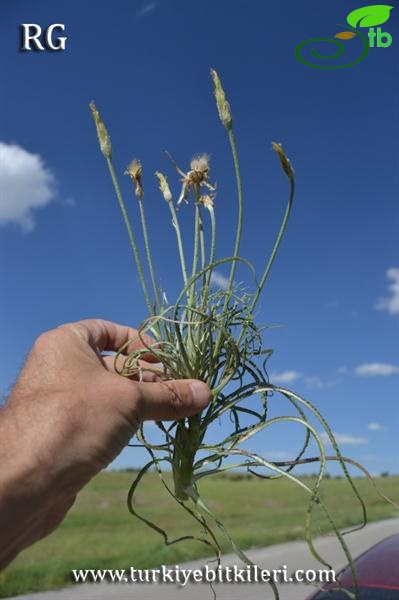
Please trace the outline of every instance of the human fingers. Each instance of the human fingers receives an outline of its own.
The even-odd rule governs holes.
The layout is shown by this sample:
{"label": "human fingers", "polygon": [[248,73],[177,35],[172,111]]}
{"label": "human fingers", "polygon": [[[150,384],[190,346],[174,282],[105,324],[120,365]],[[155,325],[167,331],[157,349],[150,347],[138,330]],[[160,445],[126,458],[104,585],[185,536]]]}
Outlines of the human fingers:
{"label": "human fingers", "polygon": [[139,410],[140,416],[140,420],[178,420],[196,414],[207,406],[211,398],[211,392],[208,386],[201,381],[190,379],[149,383],[143,382],[138,384],[140,392]]}
{"label": "human fingers", "polygon": [[[130,367],[129,372],[125,377],[138,381],[152,382],[161,381],[164,373],[162,368],[158,367],[154,364],[139,359],[138,363]],[[112,356],[103,356],[102,358],[107,370],[113,373],[120,374],[125,367],[126,356],[119,355],[118,357]]]}
{"label": "human fingers", "polygon": [[[67,328],[75,332],[90,345],[98,349],[99,352],[108,351],[117,351],[128,342],[129,342],[123,353],[127,354],[135,350],[154,345],[155,341],[152,337],[133,328],[102,319],[87,319],[60,326],[60,329]],[[159,359],[150,351],[142,355],[142,358],[149,362],[159,362]]]}

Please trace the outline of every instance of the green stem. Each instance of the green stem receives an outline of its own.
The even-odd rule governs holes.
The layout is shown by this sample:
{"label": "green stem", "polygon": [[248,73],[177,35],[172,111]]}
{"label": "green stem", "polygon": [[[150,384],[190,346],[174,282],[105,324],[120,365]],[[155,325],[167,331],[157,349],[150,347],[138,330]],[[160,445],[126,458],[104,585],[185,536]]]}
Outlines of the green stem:
{"label": "green stem", "polygon": [[[212,207],[209,211],[211,220],[211,241],[210,258],[209,263],[210,265],[214,262],[215,258],[216,244],[216,219],[214,211]],[[209,275],[209,279],[210,279],[212,272],[212,270],[210,270]]]}
{"label": "green stem", "polygon": [[[199,211],[200,212],[199,217],[200,242],[201,258],[201,270],[204,270],[206,265],[205,245],[204,226],[201,213],[201,207]],[[205,278],[205,273],[204,275],[204,280]]]}
{"label": "green stem", "polygon": [[[293,177],[289,179],[290,190],[287,204],[280,229],[278,234],[271,254],[252,302],[249,309],[251,314],[252,314],[257,303],[273,264],[282,239],[286,228],[292,207],[293,200],[295,192],[295,181]],[[245,324],[241,330],[237,340],[237,345],[239,345],[246,328]]]}
{"label": "green stem", "polygon": [[[215,260],[216,240],[216,223],[215,214],[212,206],[209,210],[211,222],[211,242],[209,262],[209,266],[211,266]],[[210,268],[206,277],[205,286],[204,285],[203,304],[205,308],[208,303],[208,292],[210,285],[213,268]]]}
{"label": "green stem", "polygon": [[[243,217],[243,196],[241,178],[238,155],[233,128],[228,128],[228,135],[233,157],[236,179],[236,183],[238,199],[238,216],[236,236],[233,254],[234,258],[238,256],[242,233]],[[233,261],[231,266],[227,292],[224,305],[224,310],[225,310],[231,297],[236,267],[236,261]]]}
{"label": "green stem", "polygon": [[[193,279],[197,273],[198,259],[199,244],[200,230],[200,220],[199,205],[196,201],[195,210],[195,219],[194,242],[193,260],[192,267],[191,278]],[[193,282],[191,286],[189,306],[192,307],[195,299],[195,282]]]}
{"label": "green stem", "polygon": [[[193,325],[192,321],[195,314],[191,310],[194,306],[195,302],[196,282],[195,276],[197,273],[200,236],[200,219],[199,204],[197,201],[195,205],[194,245],[192,269],[191,274],[191,284],[188,290],[188,304],[187,308],[183,313],[183,319],[187,319],[187,345],[188,355],[192,358],[196,352],[196,346],[193,334]],[[196,198],[198,193],[196,189]]]}
{"label": "green stem", "polygon": [[130,243],[132,249],[138,272],[140,281],[142,286],[147,306],[151,315],[154,315],[153,308],[146,283],[144,276],[142,265],[140,257],[134,235],[122,196],[111,158],[107,157],[107,163],[111,176],[118,201],[122,214],[127,230]]}
{"label": "green stem", "polygon": [[[204,270],[206,266],[205,240],[204,229],[204,224],[202,219],[201,210],[201,206],[199,202],[200,199],[199,190],[196,190],[197,201],[198,205],[199,225],[200,255],[201,253],[201,270]],[[204,295],[206,284],[206,273],[204,273],[203,278],[203,286],[202,290],[203,300],[203,306],[205,301],[205,295]]]}
{"label": "green stem", "polygon": [[[175,231],[177,242],[180,262],[183,279],[185,289],[187,286],[188,280],[186,264],[184,250],[179,222],[177,214],[172,199],[168,203],[172,218],[172,224]],[[190,363],[183,344],[183,341],[179,339],[179,344],[181,341],[182,354],[186,360],[186,364],[189,369],[190,367]],[[187,309],[183,310],[182,320],[184,321],[186,317],[187,313]],[[187,287],[187,296],[189,302],[190,295],[190,291]],[[178,325],[177,330],[181,336],[179,326]]]}
{"label": "green stem", "polygon": [[[202,272],[206,266],[205,240],[204,229],[204,224],[202,219],[201,210],[201,204],[197,201],[198,206],[199,222],[199,235],[200,243],[201,265]],[[201,302],[204,312],[206,312],[206,288],[207,274],[205,271],[202,278],[202,285],[201,294],[198,300],[200,303],[200,299],[202,296]],[[197,334],[197,343],[198,347],[201,347],[201,341],[204,324],[200,322],[202,319],[196,324]],[[201,361],[201,356],[199,352],[196,352],[196,358],[195,363],[196,369],[196,373],[198,372],[197,368]],[[198,201],[199,199],[199,193],[198,195]]]}
{"label": "green stem", "polygon": [[171,212],[172,218],[172,223],[175,230],[177,241],[180,261],[181,265],[182,275],[183,276],[184,286],[187,286],[188,279],[187,278],[187,274],[185,258],[180,229],[179,223],[176,211],[173,202],[169,200],[168,204]]}
{"label": "green stem", "polygon": [[177,427],[175,440],[178,441],[178,447],[174,447],[172,462],[175,493],[176,497],[183,501],[188,500],[189,497],[185,491],[193,484],[194,474],[194,466],[195,456],[200,443],[200,415],[197,414],[187,419],[188,427],[186,428],[184,422],[180,422]]}
{"label": "green stem", "polygon": [[290,179],[290,190],[288,202],[280,229],[270,257],[260,282],[256,293],[250,307],[250,311],[253,311],[261,293],[266,281],[269,274],[274,261],[283,236],[285,231],[286,227],[290,214],[292,206],[293,199],[295,191],[295,184],[294,179]]}
{"label": "green stem", "polygon": [[145,215],[144,204],[141,198],[138,199],[139,204],[141,220],[145,249],[149,270],[155,298],[156,306],[156,311],[161,311],[161,305],[157,283],[154,269],[149,241],[146,220]]}
{"label": "green stem", "polygon": [[[238,215],[236,236],[233,254],[233,258],[238,257],[242,233],[243,219],[243,197],[241,177],[238,155],[234,133],[231,125],[227,130],[233,158],[236,180],[236,184],[238,200]],[[223,308],[223,313],[225,313],[229,302],[231,298],[236,268],[236,261],[233,259],[231,266],[229,278]],[[214,356],[218,356],[222,342],[222,331],[220,331],[215,346],[215,351]]]}

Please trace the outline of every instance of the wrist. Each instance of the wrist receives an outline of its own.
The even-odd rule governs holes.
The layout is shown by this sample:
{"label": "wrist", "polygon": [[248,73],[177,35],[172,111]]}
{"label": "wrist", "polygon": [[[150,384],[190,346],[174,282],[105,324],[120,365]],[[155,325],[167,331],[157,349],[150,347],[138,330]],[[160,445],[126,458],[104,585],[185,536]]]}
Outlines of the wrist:
{"label": "wrist", "polygon": [[73,502],[74,497],[67,493],[63,497],[59,487],[55,485],[48,476],[49,472],[43,465],[38,454],[32,451],[31,436],[25,425],[23,416],[20,412],[20,407],[15,405],[11,401],[0,412],[0,458],[1,462],[0,479],[0,531],[2,532],[0,542],[0,569],[5,567],[20,551],[46,535],[58,524],[66,510]]}

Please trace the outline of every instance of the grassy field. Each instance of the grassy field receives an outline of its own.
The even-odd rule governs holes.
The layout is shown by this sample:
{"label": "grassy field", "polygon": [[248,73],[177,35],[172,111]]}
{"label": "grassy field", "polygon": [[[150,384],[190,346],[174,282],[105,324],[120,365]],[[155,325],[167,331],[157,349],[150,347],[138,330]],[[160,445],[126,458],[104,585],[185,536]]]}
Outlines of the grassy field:
{"label": "grassy field", "polygon": [[[70,570],[78,568],[148,568],[163,564],[172,564],[210,555],[208,548],[193,540],[165,547],[162,538],[131,515],[126,507],[126,495],[135,473],[121,472],[104,472],[95,478],[80,495],[68,517],[55,533],[20,555],[12,565],[0,575],[0,597],[8,597],[13,595],[63,586],[71,583]],[[204,498],[243,548],[258,547],[289,540],[303,539],[307,496],[302,490],[285,480],[263,481],[258,478],[237,474],[235,478],[218,476],[204,480],[201,489]],[[150,519],[155,521],[173,536],[201,532],[163,490],[156,473],[149,473],[143,480],[137,499],[137,509]],[[322,494],[339,526],[344,527],[358,523],[362,515],[351,490],[345,480],[329,478],[323,483]],[[367,480],[357,479],[356,484],[367,505],[369,520],[378,520],[398,515],[396,510],[378,496]],[[375,480],[380,489],[393,500],[399,502],[399,477],[383,477]],[[316,535],[329,530],[319,512],[314,512],[314,530]],[[228,544],[219,537],[225,551],[229,551]]]}

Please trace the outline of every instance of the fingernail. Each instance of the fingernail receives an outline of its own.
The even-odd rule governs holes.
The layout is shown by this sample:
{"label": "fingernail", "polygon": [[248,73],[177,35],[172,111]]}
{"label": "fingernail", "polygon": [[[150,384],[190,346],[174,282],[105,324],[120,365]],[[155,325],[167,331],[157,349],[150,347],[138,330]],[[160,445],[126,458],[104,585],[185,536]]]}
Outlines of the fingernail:
{"label": "fingernail", "polygon": [[206,384],[202,382],[198,381],[193,381],[195,382],[190,383],[190,388],[193,394],[194,404],[200,408],[205,407],[209,403],[211,396],[210,390]]}

